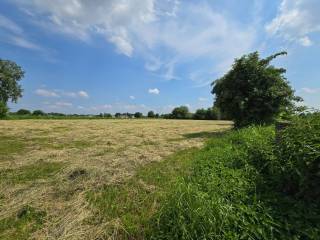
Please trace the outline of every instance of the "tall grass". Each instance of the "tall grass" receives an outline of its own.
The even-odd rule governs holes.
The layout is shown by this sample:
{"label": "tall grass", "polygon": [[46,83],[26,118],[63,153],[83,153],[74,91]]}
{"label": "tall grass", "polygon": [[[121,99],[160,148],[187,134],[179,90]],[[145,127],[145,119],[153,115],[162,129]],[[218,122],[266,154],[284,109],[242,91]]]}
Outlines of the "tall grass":
{"label": "tall grass", "polygon": [[[320,217],[319,198],[309,198],[299,197],[286,191],[282,187],[295,170],[297,175],[304,179],[300,174],[312,175],[311,182],[319,181],[319,177],[315,172],[319,173],[319,166],[310,168],[309,161],[319,163],[319,137],[320,133],[318,125],[319,120],[307,119],[298,119],[289,129],[284,131],[280,144],[275,142],[274,127],[253,127],[232,132],[224,136],[213,139],[201,150],[194,156],[191,174],[179,180],[168,195],[159,211],[153,218],[146,238],[157,239],[320,239]],[[309,183],[308,191],[316,190],[318,185]],[[297,185],[301,189],[300,181],[293,181],[289,184]],[[302,184],[307,182],[303,179]],[[310,138],[310,134],[315,137]]]}

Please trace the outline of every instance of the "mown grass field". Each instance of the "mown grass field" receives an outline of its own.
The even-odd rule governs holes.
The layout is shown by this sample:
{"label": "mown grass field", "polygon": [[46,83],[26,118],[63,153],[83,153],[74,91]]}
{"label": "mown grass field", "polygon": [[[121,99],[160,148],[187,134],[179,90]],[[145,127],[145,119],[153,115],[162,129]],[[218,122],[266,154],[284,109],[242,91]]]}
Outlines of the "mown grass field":
{"label": "mown grass field", "polygon": [[158,120],[11,120],[0,121],[0,239],[122,239],[131,234],[138,239],[145,223],[159,208],[158,203],[166,189],[171,188],[179,175],[185,175],[194,152],[210,137],[214,137],[220,132],[231,128],[231,123],[226,121]]}

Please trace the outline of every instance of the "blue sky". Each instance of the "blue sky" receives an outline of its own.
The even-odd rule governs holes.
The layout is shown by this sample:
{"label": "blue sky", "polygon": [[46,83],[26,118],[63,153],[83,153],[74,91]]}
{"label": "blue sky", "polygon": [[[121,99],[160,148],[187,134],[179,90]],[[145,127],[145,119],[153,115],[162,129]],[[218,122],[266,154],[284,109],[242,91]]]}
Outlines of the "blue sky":
{"label": "blue sky", "polygon": [[142,0],[0,0],[0,58],[14,60],[27,72],[22,82],[25,96],[16,104],[9,104],[13,111],[21,108],[70,113],[130,112],[154,110],[162,113],[171,111],[174,106],[187,105],[193,111],[198,108],[211,106],[214,98],[210,93],[210,83],[224,74],[229,69],[235,57],[258,50],[263,57],[278,51],[287,50],[289,55],[276,60],[274,64],[288,69],[286,76],[298,95],[303,97],[307,106],[320,108],[319,58],[320,54],[320,0],[241,0]]}

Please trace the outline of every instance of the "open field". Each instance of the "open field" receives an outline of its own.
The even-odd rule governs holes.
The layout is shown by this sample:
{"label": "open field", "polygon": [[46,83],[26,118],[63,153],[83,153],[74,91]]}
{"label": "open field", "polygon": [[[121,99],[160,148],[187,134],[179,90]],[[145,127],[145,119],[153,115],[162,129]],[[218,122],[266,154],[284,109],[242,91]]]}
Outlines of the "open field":
{"label": "open field", "polygon": [[[39,239],[97,239],[102,236],[109,238],[105,234],[110,222],[117,222],[117,215],[111,212],[109,218],[96,220],[94,210],[88,200],[88,195],[95,199],[90,202],[96,202],[97,197],[92,193],[106,186],[117,186],[134,175],[137,169],[154,162],[158,162],[177,151],[194,147],[202,146],[206,138],[213,136],[216,132],[225,130],[231,127],[230,122],[222,121],[134,120],[20,120],[16,121],[0,121],[0,239],[27,239],[33,237]],[[144,188],[152,187],[140,182]],[[121,194],[121,190],[112,193]]]}

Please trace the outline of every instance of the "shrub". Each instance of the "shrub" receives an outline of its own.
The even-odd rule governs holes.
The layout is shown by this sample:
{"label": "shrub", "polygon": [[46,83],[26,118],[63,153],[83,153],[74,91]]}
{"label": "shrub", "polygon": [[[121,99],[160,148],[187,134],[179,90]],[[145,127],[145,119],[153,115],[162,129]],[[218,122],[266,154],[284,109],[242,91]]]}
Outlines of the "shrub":
{"label": "shrub", "polygon": [[7,114],[9,109],[8,108],[6,104],[0,101],[0,118],[4,118]]}
{"label": "shrub", "polygon": [[320,115],[316,114],[311,115],[294,119],[289,127],[281,131],[281,135],[279,143],[277,146],[277,152],[281,167],[282,185],[282,190],[287,193],[294,194],[298,196],[310,198],[316,198],[320,200],[320,120]]}
{"label": "shrub", "polygon": [[28,110],[24,109],[21,109],[16,112],[18,115],[28,115],[32,113]]}
{"label": "shrub", "polygon": [[172,118],[177,119],[186,119],[190,117],[190,115],[189,110],[187,106],[179,106],[181,107],[177,107],[173,109],[171,114]]}
{"label": "shrub", "polygon": [[35,112],[34,110],[32,114],[36,116],[42,116],[46,114],[41,110],[35,110]]}
{"label": "shrub", "polygon": [[153,111],[149,111],[147,115],[149,119],[150,118],[155,118],[155,115]]}
{"label": "shrub", "polygon": [[142,118],[143,116],[144,115],[140,112],[136,112],[134,115],[135,118]]}
{"label": "shrub", "polygon": [[295,100],[300,102],[301,98],[295,96],[292,88],[283,74],[287,71],[282,68],[277,68],[270,64],[272,60],[281,55],[285,55],[287,52],[281,52],[270,56],[262,60],[257,51],[235,60],[231,70],[226,73],[222,78],[218,79],[212,83],[213,87],[212,94],[215,94],[215,104],[228,119],[234,120],[235,126],[240,127],[256,124],[261,124],[270,123],[283,112],[292,111]]}

